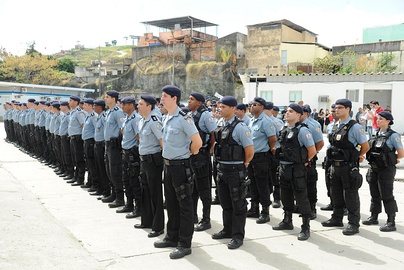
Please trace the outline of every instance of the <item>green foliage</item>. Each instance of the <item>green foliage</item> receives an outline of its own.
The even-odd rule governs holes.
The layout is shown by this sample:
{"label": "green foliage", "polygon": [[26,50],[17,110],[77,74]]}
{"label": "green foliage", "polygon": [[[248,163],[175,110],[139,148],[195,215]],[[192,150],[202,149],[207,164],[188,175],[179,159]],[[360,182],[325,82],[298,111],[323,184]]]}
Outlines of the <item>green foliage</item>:
{"label": "green foliage", "polygon": [[71,59],[69,58],[62,58],[64,59],[60,59],[57,64],[57,69],[60,71],[64,71],[70,73],[74,73],[75,66],[77,66],[77,63]]}
{"label": "green foliage", "polygon": [[233,57],[234,53],[225,49],[222,46],[217,56],[218,62],[231,63],[231,62],[233,59]]}
{"label": "green foliage", "polygon": [[382,72],[393,72],[395,69],[396,71],[397,66],[393,66],[391,65],[393,60],[394,60],[394,56],[390,53],[391,54],[383,54],[379,57],[378,61],[379,67],[379,71]]}
{"label": "green foliage", "polygon": [[28,46],[27,50],[26,48],[26,53],[24,54],[28,55],[33,56],[36,54],[40,54],[39,53],[35,48],[35,44],[36,44],[34,40],[32,43],[27,44]]}
{"label": "green foliage", "polygon": [[294,75],[298,74],[302,74],[305,73],[301,70],[297,71],[293,69],[292,69],[290,70],[289,70],[288,74],[294,74]]}
{"label": "green foliage", "polygon": [[316,58],[314,61],[314,68],[316,72],[323,73],[335,73],[340,71],[341,67],[340,59],[339,56],[334,56],[330,54],[323,58]]}

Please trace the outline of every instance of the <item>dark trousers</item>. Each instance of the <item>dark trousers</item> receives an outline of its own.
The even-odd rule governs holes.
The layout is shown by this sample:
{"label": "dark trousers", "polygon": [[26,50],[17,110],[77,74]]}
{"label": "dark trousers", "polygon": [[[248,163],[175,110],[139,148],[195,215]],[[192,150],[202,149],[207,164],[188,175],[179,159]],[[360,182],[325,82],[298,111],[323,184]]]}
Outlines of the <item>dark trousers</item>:
{"label": "dark trousers", "polygon": [[194,212],[195,216],[197,212],[198,199],[200,198],[202,202],[203,208],[203,220],[209,222],[210,222],[210,215],[212,199],[211,187],[211,183],[210,164],[211,163],[209,151],[205,150],[206,151],[201,152],[196,155],[191,156],[191,167],[193,171],[194,177],[194,187],[192,196],[193,202]]}
{"label": "dark trousers", "polygon": [[194,225],[193,221],[194,213],[191,194],[192,192],[192,173],[189,165],[189,161],[185,160],[182,165],[164,166],[164,191],[167,210],[168,221],[167,222],[167,232],[165,239],[178,243],[179,246],[187,248],[191,248],[191,243],[194,231]]}
{"label": "dark trousers", "polygon": [[91,187],[98,189],[99,185],[99,174],[96,168],[96,164],[94,150],[95,141],[91,138],[84,141],[83,148],[84,146],[84,152],[86,165],[88,169],[88,181],[91,185]]}
{"label": "dark trousers", "polygon": [[244,164],[236,165],[226,165],[218,164],[217,169],[217,176],[219,200],[223,211],[223,230],[227,233],[232,234],[233,238],[244,239],[245,233],[245,228],[247,213],[247,201],[245,198],[245,193],[243,190],[242,184],[245,179],[246,171]]}
{"label": "dark trousers", "polygon": [[127,205],[133,206],[133,200],[140,202],[141,198],[141,193],[139,176],[140,172],[140,159],[137,146],[131,149],[122,149],[122,169],[123,183],[127,200]]}
{"label": "dark trousers", "polygon": [[61,151],[63,167],[64,167],[69,176],[74,176],[74,167],[71,155],[70,144],[70,140],[67,135],[63,135],[62,137],[61,135]]}
{"label": "dark trousers", "polygon": [[83,140],[81,139],[81,135],[70,136],[70,141],[71,153],[73,164],[75,168],[75,178],[78,183],[84,183],[85,168],[84,149],[83,144]]}
{"label": "dark trousers", "polygon": [[336,166],[332,165],[330,169],[331,183],[331,193],[333,205],[333,212],[332,217],[339,221],[342,221],[344,213],[344,207],[346,207],[348,211],[348,222],[356,226],[359,226],[360,216],[360,200],[358,190],[361,184],[354,183],[354,179],[352,178],[351,173],[352,167],[347,165],[341,166]]}
{"label": "dark trousers", "polygon": [[305,166],[302,164],[280,164],[279,171],[280,182],[281,190],[281,200],[284,207],[283,208],[285,212],[294,212],[294,197],[299,207],[300,213],[304,216],[310,216],[311,212],[310,204],[307,193],[307,179]]}
{"label": "dark trousers", "polygon": [[122,176],[122,159],[121,148],[115,143],[106,142],[105,157],[105,162],[107,174],[109,178],[112,185],[113,192],[115,192],[117,200],[124,200],[124,190]]}
{"label": "dark trousers", "polygon": [[111,188],[109,184],[110,181],[107,174],[105,162],[105,143],[106,142],[103,141],[99,142],[95,142],[94,151],[96,165],[96,169],[98,173],[99,179],[99,183],[98,192],[105,196],[109,196],[111,192]]}
{"label": "dark trousers", "polygon": [[317,187],[318,173],[316,169],[316,161],[311,161],[309,165],[309,166],[306,167],[307,173],[307,188],[308,198],[311,205],[315,207],[315,205],[317,201]]}
{"label": "dark trousers", "polygon": [[261,203],[262,207],[267,207],[271,205],[270,194],[270,170],[270,166],[267,155],[265,156],[260,156],[258,155],[253,158],[250,163],[248,167],[248,176],[251,181],[250,187],[251,201],[253,203]]}
{"label": "dark trousers", "polygon": [[141,193],[142,191],[141,200],[142,209],[141,212],[141,224],[146,226],[150,226],[152,230],[156,231],[160,231],[164,229],[165,222],[164,219],[163,198],[162,185],[162,178],[163,164],[162,160],[161,153],[155,153],[157,154],[142,156],[140,175],[141,183]]}
{"label": "dark trousers", "polygon": [[394,179],[396,172],[396,166],[390,166],[380,169],[369,169],[366,175],[366,179],[369,185],[371,199],[370,212],[373,214],[378,214],[382,212],[382,201],[386,214],[393,214],[398,212],[397,204],[393,194]]}

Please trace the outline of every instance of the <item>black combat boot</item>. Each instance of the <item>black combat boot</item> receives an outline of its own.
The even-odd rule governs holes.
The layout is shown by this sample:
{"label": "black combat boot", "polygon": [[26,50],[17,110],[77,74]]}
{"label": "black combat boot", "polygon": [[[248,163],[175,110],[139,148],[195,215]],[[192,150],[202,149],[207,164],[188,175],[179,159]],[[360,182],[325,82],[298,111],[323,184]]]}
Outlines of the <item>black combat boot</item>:
{"label": "black combat boot", "polygon": [[211,212],[210,206],[204,206],[203,209],[203,214],[202,219],[196,226],[195,224],[194,230],[197,231],[203,231],[211,228],[210,216],[210,212]]}
{"label": "black combat boot", "polygon": [[316,203],[310,203],[311,208],[311,212],[310,219],[312,220],[316,219],[317,215],[316,208]]}
{"label": "black combat boot", "polygon": [[379,224],[378,219],[378,214],[376,213],[372,213],[370,217],[368,219],[363,221],[362,224],[365,225],[375,225]]}
{"label": "black combat boot", "polygon": [[278,225],[278,226],[273,227],[273,230],[293,230],[292,216],[292,212],[285,211],[284,214],[284,218]]}
{"label": "black combat boot", "polygon": [[396,214],[394,213],[392,214],[387,214],[388,216],[387,222],[384,226],[380,227],[380,231],[385,232],[397,231],[396,230],[395,222],[395,218]]}
{"label": "black combat boot", "polygon": [[247,217],[249,217],[258,218],[260,213],[259,212],[259,204],[257,203],[252,202],[251,204],[251,208],[247,211]]}
{"label": "black combat boot", "polygon": [[266,223],[270,221],[269,212],[269,206],[263,206],[263,208],[259,217],[256,221],[257,224],[262,224]]}
{"label": "black combat boot", "polygon": [[135,205],[133,211],[133,213],[132,211],[134,217],[138,217],[141,216],[141,204],[140,200],[136,199],[135,200]]}
{"label": "black combat boot", "polygon": [[310,236],[310,226],[309,224],[311,217],[307,216],[304,216],[302,217],[303,223],[301,227],[301,231],[298,236],[298,240],[307,240]]}

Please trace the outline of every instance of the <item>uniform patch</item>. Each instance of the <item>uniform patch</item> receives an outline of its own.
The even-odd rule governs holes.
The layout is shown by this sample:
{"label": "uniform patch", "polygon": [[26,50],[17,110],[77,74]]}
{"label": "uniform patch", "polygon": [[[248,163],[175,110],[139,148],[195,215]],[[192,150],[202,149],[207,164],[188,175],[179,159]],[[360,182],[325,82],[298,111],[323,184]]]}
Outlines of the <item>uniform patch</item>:
{"label": "uniform patch", "polygon": [[270,127],[271,130],[275,130],[275,127],[273,126]]}
{"label": "uniform patch", "polygon": [[122,122],[123,123],[125,121],[126,117],[123,117],[119,119],[121,123]]}
{"label": "uniform patch", "polygon": [[307,132],[306,137],[308,140],[312,139],[312,136],[309,132],[308,134]]}
{"label": "uniform patch", "polygon": [[247,131],[245,132],[247,137],[250,138],[251,136],[251,132],[249,131]]}
{"label": "uniform patch", "polygon": [[316,127],[316,131],[319,133],[323,133],[321,131],[321,128],[319,127],[317,129]]}
{"label": "uniform patch", "polygon": [[208,120],[209,122],[213,123],[215,120],[211,117],[209,117]]}
{"label": "uniform patch", "polygon": [[395,140],[398,144],[399,143],[401,142],[401,138],[400,137],[396,137]]}
{"label": "uniform patch", "polygon": [[80,112],[79,115],[81,117],[85,117],[84,113],[82,112]]}
{"label": "uniform patch", "polygon": [[186,120],[189,125],[191,125],[193,124],[193,122],[191,118],[189,118],[187,119]]}
{"label": "uniform patch", "polygon": [[362,127],[360,130],[359,128],[359,133],[363,135],[364,133],[365,135],[365,131]]}
{"label": "uniform patch", "polygon": [[162,130],[162,126],[160,124],[156,124],[156,126],[157,130],[161,131]]}

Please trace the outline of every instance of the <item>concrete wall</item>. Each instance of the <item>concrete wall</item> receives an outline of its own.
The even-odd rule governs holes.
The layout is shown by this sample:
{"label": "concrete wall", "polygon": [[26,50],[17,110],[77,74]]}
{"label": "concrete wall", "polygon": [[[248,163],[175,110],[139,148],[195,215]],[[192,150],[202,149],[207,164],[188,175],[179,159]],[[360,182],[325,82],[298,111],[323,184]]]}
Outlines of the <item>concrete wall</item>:
{"label": "concrete wall", "polygon": [[287,58],[288,62],[292,63],[296,62],[305,63],[314,63],[314,59],[317,58],[322,58],[328,55],[330,53],[327,51],[315,44],[298,44],[282,43],[280,47],[280,51],[285,50],[287,50]]}
{"label": "concrete wall", "polygon": [[182,59],[186,59],[187,55],[186,45],[184,44],[176,44],[172,45],[162,45],[158,46],[138,47],[134,47],[132,50],[132,62],[136,62],[141,59],[146,57],[150,57],[157,53],[169,56],[172,55],[173,47],[174,45],[174,51],[175,55],[179,55]]}
{"label": "concrete wall", "polygon": [[316,36],[306,31],[300,32],[293,29],[285,25],[282,25],[282,41],[285,42],[310,42],[315,43],[316,41]]}

